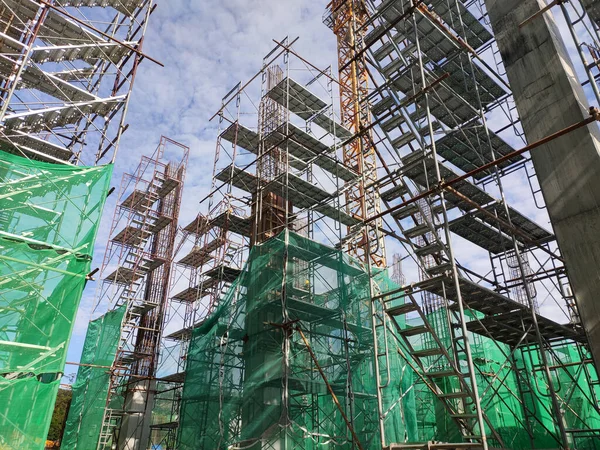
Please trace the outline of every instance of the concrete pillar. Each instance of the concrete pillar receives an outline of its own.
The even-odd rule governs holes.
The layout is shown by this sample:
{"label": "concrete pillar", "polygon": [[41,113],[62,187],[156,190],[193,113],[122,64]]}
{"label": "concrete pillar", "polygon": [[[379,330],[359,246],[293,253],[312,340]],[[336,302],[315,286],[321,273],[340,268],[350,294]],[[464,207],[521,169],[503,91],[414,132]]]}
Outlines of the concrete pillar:
{"label": "concrete pillar", "polygon": [[[533,151],[532,157],[560,249],[565,260],[568,274],[597,367],[600,362],[600,136],[598,125],[594,123],[546,144]],[[520,23],[540,10],[544,5],[543,0],[485,0],[491,21],[527,140],[530,144],[588,117],[588,104],[552,14],[548,12],[519,29]]]}
{"label": "concrete pillar", "polygon": [[147,450],[150,438],[151,413],[154,403],[154,395],[156,391],[156,380],[142,380],[133,383],[129,387],[125,397],[123,410],[125,411],[119,431],[117,450]]}

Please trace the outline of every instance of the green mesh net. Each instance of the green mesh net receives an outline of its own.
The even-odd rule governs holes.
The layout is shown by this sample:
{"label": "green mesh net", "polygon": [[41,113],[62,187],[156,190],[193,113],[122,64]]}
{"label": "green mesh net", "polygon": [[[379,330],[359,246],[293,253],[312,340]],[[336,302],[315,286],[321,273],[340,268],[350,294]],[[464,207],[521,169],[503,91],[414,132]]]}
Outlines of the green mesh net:
{"label": "green mesh net", "polygon": [[65,166],[33,161],[0,151],[0,376],[0,448],[31,449],[44,448],[60,377],[64,367],[67,347],[77,310],[90,268],[94,242],[112,171],[112,166],[94,167]]}
{"label": "green mesh net", "polygon": [[108,392],[110,376],[109,368],[114,361],[121,334],[121,326],[126,309],[126,304],[89,323],[81,358],[81,365],[78,370],[76,382],[73,386],[73,396],[60,449],[92,449],[96,448],[100,434]]}
{"label": "green mesh net", "polygon": [[[329,384],[364,449],[381,449],[375,377],[375,358],[378,353],[379,378],[384,387],[381,395],[386,443],[465,442],[465,434],[447,408],[463,412],[467,406],[457,377],[442,376],[452,368],[439,357],[439,346],[428,333],[408,333],[410,349],[393,326],[371,319],[371,303],[376,317],[384,317],[380,302],[371,302],[379,294],[389,309],[404,303],[404,295],[383,270],[369,274],[346,254],[285,231],[277,237],[254,247],[240,276],[226,291],[218,309],[192,332],[179,417],[178,449],[285,449],[358,448],[341,413],[328,389]],[[469,337],[481,402],[487,416],[486,431],[491,447],[499,447],[499,438],[508,449],[558,448],[559,435],[552,414],[552,405],[539,361],[539,349],[533,345],[514,348],[470,332]],[[572,436],[574,449],[597,449],[600,444],[592,431],[600,425],[591,390],[598,387],[589,381],[598,379],[590,364],[581,364],[580,348],[570,341],[563,346],[555,343],[547,356],[553,365],[552,373],[567,427],[585,430]],[[447,324],[453,313],[443,306],[424,316],[449,354],[454,343]],[[431,384],[409,353],[433,350],[432,355],[420,358],[429,372],[441,373],[435,382],[447,399],[447,405],[432,390]],[[423,320],[395,316],[399,330],[422,327]],[[464,373],[467,365],[466,354],[460,351],[457,364]],[[373,338],[373,326],[377,327],[377,353]],[[303,332],[310,344],[306,347],[298,330]],[[477,320],[476,313],[468,312],[468,320]]]}
{"label": "green mesh net", "polygon": [[[468,333],[482,408],[487,417],[486,432],[491,446],[500,447],[499,443],[491,433],[491,427],[499,434],[505,449],[553,449],[561,447],[561,439],[554,417],[552,401],[541,361],[540,351],[538,345],[524,345],[516,349],[481,335]],[[581,348],[571,341],[560,343],[554,343],[551,350],[546,351],[560,408],[563,412],[565,427],[569,430],[582,430],[576,433],[570,433],[570,447],[578,449],[600,449],[600,444],[594,431],[600,428],[600,415],[591,390],[595,389],[598,399],[597,375],[590,360],[582,365]],[[416,407],[414,414],[418,422],[418,441],[463,442],[463,434],[438,397],[415,375],[415,388]],[[426,316],[427,322],[438,330],[438,336],[447,351],[451,352],[452,342],[449,336],[444,334],[447,309],[442,307]],[[435,381],[445,394],[450,395],[462,391],[456,377],[441,377]],[[411,344],[416,351],[438,347],[422,334],[411,339]],[[435,355],[424,359],[425,364],[433,371],[443,372],[450,369],[449,365],[440,363],[440,357]],[[455,410],[460,410],[461,396],[449,400]],[[464,351],[457,362],[464,369],[467,363]],[[421,320],[411,320],[408,326],[415,327],[422,324]],[[470,320],[475,320],[475,314],[469,313]]]}
{"label": "green mesh net", "polygon": [[[218,449],[230,446],[283,449],[352,448],[352,435],[327,386],[331,387],[342,410],[361,441],[363,448],[381,448],[378,429],[376,388],[373,370],[373,349],[369,276],[360,265],[343,253],[288,232],[284,233],[251,250],[245,269],[229,289],[216,312],[194,331],[189,349],[178,435],[178,449]],[[416,423],[402,419],[414,408],[414,395],[406,388],[412,385],[412,377],[396,353],[391,352],[389,364],[392,379],[384,392],[385,408],[391,411],[387,420],[388,436],[397,441],[404,441],[406,436],[415,440]],[[389,290],[393,284],[383,271],[374,275],[374,290]],[[306,336],[311,350],[304,344],[299,329]]]}

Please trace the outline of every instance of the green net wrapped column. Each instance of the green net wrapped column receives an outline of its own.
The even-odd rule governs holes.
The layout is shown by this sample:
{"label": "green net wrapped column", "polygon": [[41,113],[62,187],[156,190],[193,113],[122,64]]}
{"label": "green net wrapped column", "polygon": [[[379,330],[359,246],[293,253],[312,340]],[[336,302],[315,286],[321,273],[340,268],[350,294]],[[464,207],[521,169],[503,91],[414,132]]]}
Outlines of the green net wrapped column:
{"label": "green net wrapped column", "polygon": [[[364,449],[380,449],[377,413],[377,390],[374,374],[374,357],[370,305],[371,301],[370,276],[359,263],[344,253],[284,230],[280,235],[252,248],[245,269],[221,301],[219,309],[194,331],[188,355],[178,434],[178,449],[219,449],[234,446],[256,449],[353,449],[351,434],[327,387],[331,386]],[[385,390],[386,406],[391,411],[386,418],[391,440],[416,439],[416,425],[410,412],[415,402],[410,389],[413,380],[396,352],[391,352],[389,365],[394,379]],[[372,276],[378,293],[397,288],[383,271]],[[297,329],[302,330],[308,341],[316,364]],[[320,375],[319,367],[323,370],[326,380]]]}
{"label": "green net wrapped column", "polygon": [[80,366],[77,375],[77,379],[73,387],[73,396],[60,449],[95,449],[99,438],[108,392],[110,377],[109,368],[114,360],[120,338],[121,326],[126,309],[126,304],[89,323],[80,363],[85,364]]}
{"label": "green net wrapped column", "polygon": [[67,349],[78,307],[90,268],[94,243],[112,172],[112,166],[80,167],[52,164],[34,161],[0,151],[0,375],[0,449],[43,449],[51,418],[56,394],[64,367]]}

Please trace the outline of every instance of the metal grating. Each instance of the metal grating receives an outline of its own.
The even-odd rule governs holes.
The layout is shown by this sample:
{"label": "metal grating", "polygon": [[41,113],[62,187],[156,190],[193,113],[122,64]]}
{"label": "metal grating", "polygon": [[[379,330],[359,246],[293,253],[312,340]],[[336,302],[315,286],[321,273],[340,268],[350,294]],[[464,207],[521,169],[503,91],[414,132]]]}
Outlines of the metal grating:
{"label": "metal grating", "polygon": [[221,133],[220,137],[254,154],[258,154],[259,144],[260,139],[257,133],[236,122],[230,125],[226,130]]}
{"label": "metal grating", "polygon": [[285,199],[290,201],[296,206],[303,208],[311,208],[318,204],[323,202],[331,197],[331,195],[316,185],[304,180],[293,174],[290,173],[281,175],[265,186],[265,190],[273,193]]}
{"label": "metal grating", "polygon": [[[554,240],[554,235],[519,212],[512,207],[508,207],[510,218],[510,223],[517,228],[523,233],[529,237],[529,239],[539,244],[548,242]],[[498,227],[507,234],[515,234],[515,238],[525,245],[530,246],[531,244],[524,241],[522,236],[513,232],[505,226],[500,226],[497,222],[480,211],[478,211],[473,214],[478,217],[483,221],[489,224],[493,227]],[[499,202],[483,208],[507,222],[508,220],[504,206]]]}
{"label": "metal grating", "polygon": [[453,232],[465,239],[494,254],[502,253],[513,248],[512,240],[506,235],[498,230],[493,228],[471,215],[467,215],[449,222],[449,229]]}
{"label": "metal grating", "polygon": [[340,139],[347,139],[353,134],[340,124],[335,122],[326,114],[322,112],[328,105],[322,100],[303,86],[290,78],[285,78],[280,82],[267,93],[267,96],[288,109],[303,119],[308,120],[312,118],[312,121],[328,132],[333,134]]}
{"label": "metal grating", "polygon": [[[465,172],[471,171],[493,160],[491,156],[490,145],[494,152],[495,159],[507,155],[515,150],[502,139],[489,130],[489,142],[484,127],[478,126],[453,130],[440,139],[436,141],[436,150],[438,154],[442,156],[451,163]],[[518,155],[510,160],[501,163],[497,165],[500,169],[505,168],[517,162],[524,160],[523,156]],[[493,174],[493,168],[482,171],[474,175],[474,178],[480,179]]]}
{"label": "metal grating", "polygon": [[[430,156],[424,157],[423,151],[418,151],[410,154],[402,160],[404,165],[403,172],[406,176],[412,179],[417,183],[424,187],[428,187],[436,182],[435,163],[434,159]],[[453,188],[479,205],[486,205],[496,200],[483,190],[466,180],[462,181],[452,185]],[[472,206],[468,203],[450,192],[445,192],[445,199],[450,203],[464,210],[471,210]],[[457,174],[442,163],[438,163],[442,179],[448,181],[459,177]]]}
{"label": "metal grating", "polygon": [[231,185],[237,188],[250,193],[256,192],[258,185],[258,178],[254,175],[246,171],[231,164],[225,168],[215,176],[216,179]]}

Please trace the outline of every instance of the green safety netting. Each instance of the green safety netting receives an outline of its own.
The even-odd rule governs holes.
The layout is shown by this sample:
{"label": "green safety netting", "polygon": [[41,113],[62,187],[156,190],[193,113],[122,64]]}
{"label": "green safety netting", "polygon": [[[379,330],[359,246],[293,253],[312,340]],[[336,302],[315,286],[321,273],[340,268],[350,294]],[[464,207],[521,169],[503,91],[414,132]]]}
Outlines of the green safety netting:
{"label": "green safety netting", "polygon": [[[380,449],[375,378],[373,371],[373,352],[369,277],[359,264],[345,254],[284,230],[279,236],[252,248],[244,270],[229,289],[216,312],[194,331],[189,349],[177,442],[180,449],[217,449],[235,447],[291,449],[352,448],[352,436],[318,369],[322,370],[365,449]],[[416,422],[406,418],[414,408],[412,377],[396,352],[390,352],[389,363],[392,380],[384,391],[385,408],[390,410],[387,421],[388,438],[397,442],[416,438]],[[384,292],[394,286],[384,271],[374,274],[374,291]],[[304,333],[318,362],[317,367],[298,330]]]}
{"label": "green safety netting", "polygon": [[[372,294],[384,294],[389,306],[404,302],[403,295],[382,270],[372,273],[374,283],[370,289],[369,275],[347,255],[284,230],[281,235],[253,248],[244,269],[225,294],[217,310],[192,332],[179,417],[177,449],[262,448],[283,449],[354,448],[351,435],[297,329],[301,329],[309,340],[311,349],[365,449],[380,449],[374,367],[375,356],[370,310]],[[557,448],[559,439],[536,345],[523,346],[516,350],[482,335],[468,334],[481,401],[487,417],[486,433],[491,446],[500,445],[490,432],[490,424],[508,449]],[[387,344],[387,356],[379,358],[380,378],[385,387],[382,394],[386,443],[464,442],[464,434],[437,395],[433,393],[409,355],[410,350],[390,325],[387,334],[377,331],[379,354]],[[551,363],[567,427],[582,429],[570,443],[577,449],[597,449],[600,444],[586,429],[600,428],[599,418],[591,390],[599,387],[589,381],[598,379],[590,364],[585,373],[576,344],[569,342],[547,351]],[[431,357],[421,358],[430,373],[450,370],[449,362],[439,358],[439,346],[428,333],[417,333],[409,339],[413,351],[433,349]],[[450,354],[453,345],[448,326],[452,313],[443,306],[425,316],[428,324],[433,326],[441,343]],[[462,390],[457,377],[439,377],[436,382],[448,396],[455,411],[471,408],[458,393]],[[400,329],[422,325],[419,320],[397,318]],[[463,351],[457,363],[463,372],[467,369]],[[476,314],[471,312],[468,320],[477,320]]]}
{"label": "green safety netting", "polygon": [[[495,447],[501,446],[491,433],[490,424],[500,437],[505,448],[516,449],[552,449],[561,447],[560,433],[554,420],[555,416],[538,345],[524,345],[515,350],[507,345],[478,334],[468,333],[482,408],[489,421],[486,427],[489,442]],[[586,364],[581,364],[582,358],[575,342],[553,343],[552,350],[547,350],[546,355],[552,368],[552,376],[560,407],[564,414],[565,427],[570,430],[582,430],[576,433],[570,433],[570,447],[578,449],[600,449],[600,443],[594,430],[600,429],[600,415],[595,404],[600,392],[597,385],[591,380],[598,380],[596,372],[588,359]],[[462,442],[461,432],[456,423],[438,398],[419,378],[415,377],[416,416],[418,424],[418,441]],[[437,330],[437,335],[448,352],[452,351],[452,341],[447,332],[448,310],[442,307],[426,316],[427,322]],[[441,377],[436,381],[446,395],[462,391],[456,377]],[[416,351],[440,347],[424,334],[411,338],[411,344]],[[432,371],[441,372],[450,369],[450,365],[440,362],[439,354],[421,359]],[[466,371],[466,356],[463,351],[457,363]],[[415,327],[422,324],[421,320],[411,320],[407,325]],[[455,409],[460,411],[460,397],[452,401]],[[476,313],[468,313],[468,320],[475,320]]]}
{"label": "green safety netting", "polygon": [[109,367],[113,364],[121,334],[121,327],[127,304],[118,308],[89,323],[80,361],[83,365],[79,367],[76,381],[73,387],[73,396],[60,449],[95,449],[99,439],[108,392],[110,377]]}
{"label": "green safety netting", "polygon": [[51,418],[55,398],[65,361],[67,348],[78,306],[90,267],[95,238],[112,172],[112,166],[92,167],[79,167],[38,162],[0,151],[0,449],[32,449],[43,448]]}

